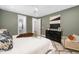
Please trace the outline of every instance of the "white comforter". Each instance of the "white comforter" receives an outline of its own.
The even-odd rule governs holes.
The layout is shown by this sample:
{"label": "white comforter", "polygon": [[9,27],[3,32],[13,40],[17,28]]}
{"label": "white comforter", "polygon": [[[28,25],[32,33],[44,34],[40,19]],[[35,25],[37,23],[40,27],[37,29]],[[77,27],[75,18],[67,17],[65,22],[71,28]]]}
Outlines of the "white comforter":
{"label": "white comforter", "polygon": [[0,52],[0,53],[5,54],[43,54],[47,52],[47,51],[51,49],[54,50],[55,50],[53,46],[52,45],[51,41],[45,38],[41,37],[36,37],[38,38],[32,37],[28,37],[26,38],[14,38],[13,41],[13,48],[11,50],[4,52]]}

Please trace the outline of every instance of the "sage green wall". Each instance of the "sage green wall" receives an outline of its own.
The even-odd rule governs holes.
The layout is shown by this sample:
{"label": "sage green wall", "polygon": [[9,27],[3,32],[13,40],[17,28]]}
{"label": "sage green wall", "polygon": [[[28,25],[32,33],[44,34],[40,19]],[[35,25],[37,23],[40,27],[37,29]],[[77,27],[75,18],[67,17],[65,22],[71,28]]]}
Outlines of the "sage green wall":
{"label": "sage green wall", "polygon": [[32,18],[33,17],[29,16],[27,18],[27,32],[32,32]]}
{"label": "sage green wall", "polygon": [[[19,14],[15,13],[2,10],[0,10],[0,15],[1,13],[0,18],[0,22],[1,26],[0,27],[6,29],[7,29],[14,35],[18,34],[18,20],[17,15]],[[27,16],[27,24],[26,22],[27,26],[27,32],[32,32],[32,17],[31,16]]]}
{"label": "sage green wall", "polygon": [[0,29],[1,27],[1,9],[0,11]]}
{"label": "sage green wall", "polygon": [[1,10],[1,22],[0,20],[1,24],[1,28],[6,29],[7,29],[13,34],[17,34],[17,25],[18,27],[17,20],[17,14],[6,11]]}
{"label": "sage green wall", "polygon": [[45,16],[45,17],[40,18],[42,19],[41,22],[42,20],[41,24],[42,28],[41,29],[42,33],[41,31],[42,35],[45,35],[45,30],[49,28],[49,16]]}
{"label": "sage green wall", "polygon": [[45,35],[45,30],[49,28],[49,18],[50,16],[59,15],[60,13],[61,17],[61,25],[63,33],[63,35],[67,35],[75,33],[73,34],[79,34],[79,6],[75,6],[77,7],[69,8],[69,9],[58,12],[52,14],[42,17],[42,35]]}

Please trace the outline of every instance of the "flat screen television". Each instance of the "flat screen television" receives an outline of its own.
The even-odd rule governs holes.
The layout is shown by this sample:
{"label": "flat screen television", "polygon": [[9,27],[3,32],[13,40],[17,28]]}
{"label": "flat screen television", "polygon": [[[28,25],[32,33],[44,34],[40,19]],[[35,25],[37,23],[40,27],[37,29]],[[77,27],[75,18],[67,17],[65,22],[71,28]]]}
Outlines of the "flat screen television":
{"label": "flat screen television", "polygon": [[59,26],[60,28],[60,24],[50,24],[50,29],[58,29]]}

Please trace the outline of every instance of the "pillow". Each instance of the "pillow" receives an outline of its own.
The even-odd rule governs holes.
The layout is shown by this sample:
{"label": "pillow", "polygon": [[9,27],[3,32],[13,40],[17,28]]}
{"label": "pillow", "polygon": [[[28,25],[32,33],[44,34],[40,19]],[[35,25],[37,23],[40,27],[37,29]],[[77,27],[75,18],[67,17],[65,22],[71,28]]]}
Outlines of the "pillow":
{"label": "pillow", "polygon": [[16,37],[18,38],[23,37],[32,37],[33,35],[33,33],[22,33],[24,34],[20,34]]}
{"label": "pillow", "polygon": [[11,37],[12,39],[12,37],[11,33],[7,30],[8,31],[4,31],[3,34],[7,34],[6,35]]}
{"label": "pillow", "polygon": [[1,28],[0,33],[0,50],[7,51],[13,48],[13,40],[11,34],[6,30],[2,30]]}
{"label": "pillow", "polygon": [[70,40],[76,40],[76,37],[73,35],[69,35],[68,38]]}

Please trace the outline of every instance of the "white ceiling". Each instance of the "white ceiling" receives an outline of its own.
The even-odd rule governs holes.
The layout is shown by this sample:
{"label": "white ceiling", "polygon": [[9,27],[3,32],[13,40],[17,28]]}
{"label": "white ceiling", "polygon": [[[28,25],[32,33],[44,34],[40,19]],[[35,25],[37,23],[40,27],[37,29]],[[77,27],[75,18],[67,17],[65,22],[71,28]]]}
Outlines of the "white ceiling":
{"label": "white ceiling", "polygon": [[36,17],[41,17],[55,12],[63,10],[69,8],[74,7],[74,5],[0,5],[0,9],[1,9],[14,12],[23,14]]}

